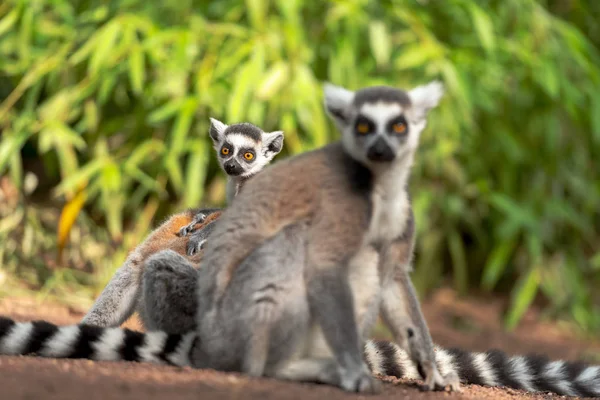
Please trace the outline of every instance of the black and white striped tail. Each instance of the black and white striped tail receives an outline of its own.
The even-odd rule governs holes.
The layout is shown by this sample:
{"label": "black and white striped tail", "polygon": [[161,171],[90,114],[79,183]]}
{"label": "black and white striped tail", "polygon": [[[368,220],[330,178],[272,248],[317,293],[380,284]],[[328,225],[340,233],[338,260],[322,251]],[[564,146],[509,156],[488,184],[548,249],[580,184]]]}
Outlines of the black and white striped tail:
{"label": "black and white striped tail", "polygon": [[[520,389],[530,392],[552,392],[562,395],[584,397],[600,397],[600,365],[588,365],[579,362],[553,361],[541,356],[534,355],[522,356],[509,356],[497,350],[488,351],[483,353],[469,352],[458,349],[443,349],[436,346],[436,362],[441,373],[445,375],[453,371],[457,373],[462,383]],[[385,341],[367,341],[365,348],[365,357],[373,373],[411,379],[421,379],[416,367],[405,351],[393,343]]]}
{"label": "black and white striped tail", "polygon": [[101,361],[134,361],[181,366],[190,366],[189,354],[195,338],[194,332],[183,335],[169,334],[162,332],[151,332],[143,333],[120,328],[106,328],[84,325],[78,325],[58,326],[45,321],[19,322],[0,316],[0,355],[33,355],[51,358],[80,358]]}
{"label": "black and white striped tail", "polygon": [[[190,366],[189,354],[196,338],[194,332],[183,335],[154,332],[142,333],[120,328],[103,328],[85,325],[58,326],[44,321],[18,322],[0,316],[0,355],[33,355],[52,358],[79,358],[102,361],[134,361],[181,366]],[[553,392],[561,395],[585,397],[600,397],[600,366],[575,362],[553,361],[541,356],[508,356],[500,351],[494,350],[482,353],[468,352],[458,349],[444,349],[437,347],[435,359],[442,374],[457,373],[463,383],[487,386],[509,387],[534,392]],[[404,350],[388,341],[367,341],[365,348],[365,357],[373,373],[411,379],[421,379],[419,372]]]}

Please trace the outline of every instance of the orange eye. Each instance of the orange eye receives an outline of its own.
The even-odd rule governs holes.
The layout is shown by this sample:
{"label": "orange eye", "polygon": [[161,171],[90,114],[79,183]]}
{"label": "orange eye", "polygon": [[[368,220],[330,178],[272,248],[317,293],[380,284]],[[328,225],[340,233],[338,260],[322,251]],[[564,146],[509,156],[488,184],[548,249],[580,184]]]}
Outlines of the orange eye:
{"label": "orange eye", "polygon": [[392,128],[394,132],[400,134],[405,132],[406,130],[406,125],[403,123],[395,123]]}
{"label": "orange eye", "polygon": [[245,159],[250,161],[251,160],[254,158],[254,154],[252,154],[251,152],[247,152],[243,154]]}
{"label": "orange eye", "polygon": [[223,147],[221,150],[221,154],[224,155],[228,155],[229,153],[229,149],[227,147]]}
{"label": "orange eye", "polygon": [[365,123],[359,123],[356,128],[359,133],[362,134],[367,134],[369,131],[369,125]]}

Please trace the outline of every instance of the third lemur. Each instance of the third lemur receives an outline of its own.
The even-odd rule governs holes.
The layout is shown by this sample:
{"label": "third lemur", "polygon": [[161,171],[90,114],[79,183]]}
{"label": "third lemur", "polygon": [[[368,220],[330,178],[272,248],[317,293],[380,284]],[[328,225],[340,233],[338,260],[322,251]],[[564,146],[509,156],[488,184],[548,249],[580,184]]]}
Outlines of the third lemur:
{"label": "third lemur", "polygon": [[[146,313],[143,306],[145,302],[141,298],[141,282],[146,260],[152,255],[162,250],[169,249],[187,258],[196,267],[202,255],[200,251],[204,245],[222,211],[216,207],[212,209],[191,209],[173,215],[160,225],[139,245],[130,253],[124,263],[116,272],[83,319],[81,323],[103,327],[119,326],[131,316],[134,311],[138,311],[142,323],[147,329],[156,325],[154,317],[156,313]],[[228,176],[228,187],[232,187],[234,191],[228,198],[229,203],[247,181],[258,173],[282,150],[284,135],[282,131],[266,132],[251,123],[240,123],[227,125],[212,117],[209,133],[217,154],[219,164]]]}

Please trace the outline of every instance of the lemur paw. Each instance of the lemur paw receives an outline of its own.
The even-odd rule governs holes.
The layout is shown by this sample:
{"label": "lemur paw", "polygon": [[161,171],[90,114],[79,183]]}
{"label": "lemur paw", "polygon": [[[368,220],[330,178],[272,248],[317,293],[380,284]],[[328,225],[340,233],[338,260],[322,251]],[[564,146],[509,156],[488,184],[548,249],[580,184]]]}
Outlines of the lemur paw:
{"label": "lemur paw", "polygon": [[453,371],[443,376],[441,374],[435,365],[433,368],[427,368],[424,390],[429,391],[440,390],[444,390],[448,389],[452,392],[461,392],[460,383],[459,377],[455,371]]}
{"label": "lemur paw", "polygon": [[364,369],[357,373],[347,373],[342,375],[340,385],[345,391],[367,394],[377,394],[381,392],[382,387],[381,382],[371,375],[368,369],[362,368]]}
{"label": "lemur paw", "polygon": [[189,239],[187,247],[186,252],[188,256],[192,256],[196,254],[203,249],[205,245],[207,240],[206,239],[200,240],[202,241],[197,242],[191,239]]}
{"label": "lemur paw", "polygon": [[178,231],[177,235],[180,236],[186,236],[190,234],[195,231],[198,227],[196,225],[205,221],[207,216],[203,213],[197,213],[193,218],[191,222],[187,225],[183,227]]}

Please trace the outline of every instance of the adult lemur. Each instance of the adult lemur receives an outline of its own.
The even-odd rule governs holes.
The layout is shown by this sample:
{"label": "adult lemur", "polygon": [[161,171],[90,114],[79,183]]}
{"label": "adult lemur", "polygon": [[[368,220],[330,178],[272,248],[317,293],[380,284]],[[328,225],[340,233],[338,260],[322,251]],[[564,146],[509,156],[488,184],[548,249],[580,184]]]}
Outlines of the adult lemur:
{"label": "adult lemur", "polygon": [[[373,372],[383,372],[411,378],[424,377],[427,389],[449,385],[457,390],[457,376],[467,382],[588,396],[600,395],[599,366],[578,366],[560,361],[548,362],[533,357],[507,357],[499,353],[469,353],[438,349],[435,353],[408,275],[415,232],[406,185],[412,159],[429,109],[436,106],[442,94],[441,84],[433,83],[406,92],[386,87],[367,88],[354,92],[328,85],[325,90],[326,106],[343,134],[341,141],[269,166],[248,183],[221,216],[207,245],[198,273],[196,331],[181,335],[156,332],[142,334],[116,328],[106,329],[81,325],[60,328],[46,322],[16,323],[7,319],[0,321],[0,353],[117,360],[124,359],[206,367],[302,381],[317,381],[337,385],[349,391],[377,392],[377,385],[363,359],[363,344],[380,311],[399,345],[367,341],[364,353]],[[189,261],[169,249],[149,258],[148,266],[188,267]]]}

